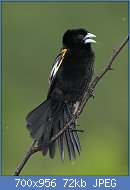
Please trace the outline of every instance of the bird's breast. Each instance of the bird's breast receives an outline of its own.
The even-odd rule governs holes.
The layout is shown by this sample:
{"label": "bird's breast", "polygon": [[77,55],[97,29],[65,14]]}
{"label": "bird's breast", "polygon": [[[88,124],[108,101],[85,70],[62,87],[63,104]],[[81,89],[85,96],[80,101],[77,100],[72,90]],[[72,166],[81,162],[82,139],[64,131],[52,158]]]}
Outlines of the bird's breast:
{"label": "bird's breast", "polygon": [[88,62],[87,57],[78,57],[78,58],[71,56],[73,57],[66,57],[63,61],[62,66],[61,66],[57,75],[57,76],[61,82],[67,83],[69,86],[69,83],[72,83],[78,85],[78,83],[81,83],[81,81],[86,79],[86,78],[91,76],[92,74],[92,70],[90,69],[94,66],[92,64]]}

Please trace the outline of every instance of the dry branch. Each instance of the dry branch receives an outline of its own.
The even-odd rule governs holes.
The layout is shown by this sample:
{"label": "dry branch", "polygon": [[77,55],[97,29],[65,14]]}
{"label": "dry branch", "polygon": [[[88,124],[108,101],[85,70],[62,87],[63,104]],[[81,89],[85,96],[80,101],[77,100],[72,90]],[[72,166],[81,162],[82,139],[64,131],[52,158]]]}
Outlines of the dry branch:
{"label": "dry branch", "polygon": [[[110,70],[112,70],[111,66],[114,60],[127,43],[129,39],[129,37],[127,36],[120,45],[119,47],[114,49],[112,54],[106,65],[103,69],[93,81],[90,86],[90,89],[94,90],[97,84],[106,73]],[[92,94],[86,91],[86,92],[83,97],[80,104],[79,105],[77,110],[75,114],[73,115],[72,116],[70,120],[64,127],[61,131],[60,131],[53,137],[52,138],[46,148],[53,142],[61,136],[67,129],[71,128],[71,124],[77,119],[82,112],[84,107],[88,101],[92,96]],[[36,142],[35,140],[32,145],[29,148],[27,152],[19,165],[16,170],[14,174],[14,176],[18,176],[22,170],[26,163],[29,159],[31,155],[42,150],[39,147],[35,146]]]}

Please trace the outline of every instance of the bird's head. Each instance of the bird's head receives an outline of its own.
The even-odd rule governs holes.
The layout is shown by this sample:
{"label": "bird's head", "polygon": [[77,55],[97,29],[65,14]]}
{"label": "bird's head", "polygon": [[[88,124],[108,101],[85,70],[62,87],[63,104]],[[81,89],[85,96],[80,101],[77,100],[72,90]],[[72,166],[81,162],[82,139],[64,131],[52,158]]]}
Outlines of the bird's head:
{"label": "bird's head", "polygon": [[94,34],[90,33],[84,29],[70,29],[66,31],[63,36],[62,42],[64,47],[68,48],[75,47],[79,47],[90,46],[90,43],[96,43],[96,41],[90,38],[97,37]]}

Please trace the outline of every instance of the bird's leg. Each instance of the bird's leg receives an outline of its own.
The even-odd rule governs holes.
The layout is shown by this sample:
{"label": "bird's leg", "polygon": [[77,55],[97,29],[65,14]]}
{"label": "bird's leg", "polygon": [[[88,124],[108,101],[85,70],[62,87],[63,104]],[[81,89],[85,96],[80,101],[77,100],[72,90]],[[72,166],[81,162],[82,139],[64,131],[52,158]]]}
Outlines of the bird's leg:
{"label": "bird's leg", "polygon": [[[76,121],[73,122],[72,125],[69,125],[69,128],[71,130],[71,132],[84,132],[84,130],[81,129],[81,130],[75,128],[75,125],[76,125]],[[70,109],[68,108],[67,104],[66,104],[67,109],[70,116],[73,117],[75,113],[75,109],[77,109],[77,107],[79,105],[79,102],[77,102],[74,104],[74,108],[75,108],[73,113],[71,113]],[[66,103],[66,102],[65,102]]]}
{"label": "bird's leg", "polygon": [[73,106],[74,108],[73,114],[74,116],[77,111],[79,107],[80,103],[78,100],[77,102],[75,102]]}

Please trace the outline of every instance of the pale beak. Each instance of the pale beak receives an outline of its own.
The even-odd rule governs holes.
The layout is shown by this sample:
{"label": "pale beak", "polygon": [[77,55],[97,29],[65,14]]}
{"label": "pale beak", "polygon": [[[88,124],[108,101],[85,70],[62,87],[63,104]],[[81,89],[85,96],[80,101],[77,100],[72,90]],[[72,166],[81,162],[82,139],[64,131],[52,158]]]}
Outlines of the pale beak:
{"label": "pale beak", "polygon": [[85,39],[83,39],[85,44],[88,43],[96,43],[96,41],[90,38],[97,37],[93,34],[89,33],[83,38]]}

